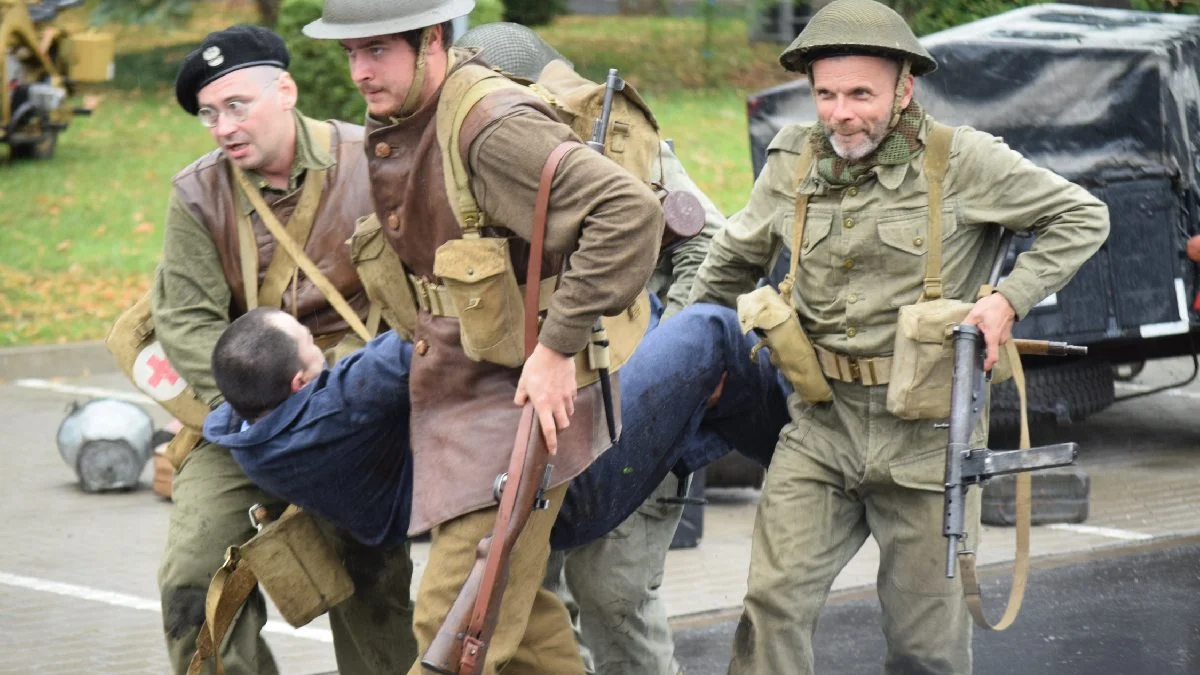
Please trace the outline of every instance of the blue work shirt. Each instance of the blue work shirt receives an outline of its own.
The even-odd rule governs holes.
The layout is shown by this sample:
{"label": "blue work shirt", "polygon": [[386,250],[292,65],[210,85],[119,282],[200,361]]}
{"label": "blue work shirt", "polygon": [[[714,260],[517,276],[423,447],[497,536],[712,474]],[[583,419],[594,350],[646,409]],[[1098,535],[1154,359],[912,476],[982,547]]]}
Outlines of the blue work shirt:
{"label": "blue work shirt", "polygon": [[411,514],[412,472],[409,445],[409,368],[413,346],[390,331],[372,340],[367,347],[343,359],[287,399],[284,403],[242,431],[243,421],[226,402],[212,412],[203,425],[207,440],[229,449],[247,476],[263,490],[324,516],[362,542],[373,547],[403,543]]}

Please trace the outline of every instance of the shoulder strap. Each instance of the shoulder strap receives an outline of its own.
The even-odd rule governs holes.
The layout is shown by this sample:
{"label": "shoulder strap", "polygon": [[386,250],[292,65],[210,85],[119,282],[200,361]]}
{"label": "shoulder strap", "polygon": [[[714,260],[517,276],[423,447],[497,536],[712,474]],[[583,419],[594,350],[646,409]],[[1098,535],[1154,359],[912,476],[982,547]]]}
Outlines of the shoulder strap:
{"label": "shoulder strap", "polygon": [[304,252],[302,248],[291,238],[266,204],[259,193],[250,183],[244,172],[235,167],[233,172],[239,185],[259,213],[264,223],[282,249],[317,287],[335,310],[364,342],[372,338],[370,333],[342,295]]}
{"label": "shoulder strap", "polygon": [[[1028,580],[1031,516],[1031,472],[1024,471],[1016,474],[1015,481],[1016,550],[1012,582],[1006,608],[1000,619],[994,625],[984,616],[981,592],[973,552],[961,551],[958,556],[965,600],[976,625],[986,630],[1002,631],[1013,623],[1020,610]],[[1020,449],[1027,449],[1031,447],[1029,432],[1025,378],[1016,341],[1011,339],[1004,345],[1012,367],[1014,383],[1018,392],[1020,404]]]}
{"label": "shoulder strap", "polygon": [[806,178],[811,168],[813,157],[811,144],[806,136],[802,149],[797,169],[796,188],[796,197],[793,222],[793,238],[789,271],[779,285],[779,294],[790,303],[792,291],[797,273],[804,228],[806,218],[809,195],[800,192],[799,188]]}
{"label": "shoulder strap", "polygon": [[929,249],[927,257],[924,284],[924,300],[941,299],[943,291],[941,275],[942,245],[942,213],[944,178],[947,172],[950,151],[954,133],[954,128],[935,122],[931,122],[925,150],[924,163],[924,172],[928,186],[929,232]]}
{"label": "shoulder strap", "polygon": [[[286,224],[287,231],[302,249],[307,245],[326,180],[327,171],[323,169],[308,172],[298,205]],[[288,256],[275,256],[267,270],[259,290],[259,304],[275,307],[279,306],[283,293],[294,276],[297,266]],[[323,122],[305,123],[311,142],[316,147],[330,148],[332,139],[331,124]]]}
{"label": "shoulder strap", "polygon": [[453,211],[465,237],[478,236],[485,223],[485,218],[470,189],[470,178],[459,148],[461,128],[467,116],[478,102],[489,94],[504,89],[524,87],[499,73],[479,66],[467,65],[453,72],[444,85],[439,99],[437,117],[437,138],[443,154],[443,170],[446,190]]}

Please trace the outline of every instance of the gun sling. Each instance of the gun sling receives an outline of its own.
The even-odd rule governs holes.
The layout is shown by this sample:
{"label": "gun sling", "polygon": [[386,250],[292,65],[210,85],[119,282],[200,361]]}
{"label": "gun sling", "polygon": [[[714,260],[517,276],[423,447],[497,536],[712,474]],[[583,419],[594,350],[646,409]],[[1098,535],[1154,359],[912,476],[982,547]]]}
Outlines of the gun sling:
{"label": "gun sling", "polygon": [[[964,595],[969,610],[976,624],[983,629],[997,631],[1006,629],[1013,623],[1020,610],[1028,580],[1031,518],[1031,474],[1026,470],[1015,475],[1016,550],[1011,588],[1005,611],[999,620],[993,624],[984,616],[983,605],[974,551],[960,550],[958,556]],[[1011,339],[1005,346],[1011,364],[1014,383],[1017,389],[1020,403],[1020,449],[1031,448],[1028,422],[1025,380],[1016,342]]]}
{"label": "gun sling", "polygon": [[[532,403],[527,403],[522,413],[507,474],[510,479],[502,494],[481,583],[465,638],[459,670],[460,674],[473,674],[481,672],[486,654],[487,645],[494,633],[499,603],[502,599],[496,588],[501,584],[501,569],[507,566],[509,530],[519,492],[516,480],[523,474],[525,463],[536,453],[544,452],[544,443]],[[542,170],[535,206],[527,279],[541,279],[542,257],[552,181],[562,159],[571,151],[582,145],[569,140],[561,144],[550,154]],[[525,290],[525,340],[524,349],[527,359],[537,346],[537,328],[540,284],[527,283]]]}

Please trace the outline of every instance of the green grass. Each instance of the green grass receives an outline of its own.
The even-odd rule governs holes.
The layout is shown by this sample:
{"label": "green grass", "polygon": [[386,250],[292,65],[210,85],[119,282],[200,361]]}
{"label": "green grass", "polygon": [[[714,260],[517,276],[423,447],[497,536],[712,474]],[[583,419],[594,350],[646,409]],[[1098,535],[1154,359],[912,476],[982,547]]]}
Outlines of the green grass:
{"label": "green grass", "polygon": [[[213,25],[199,24],[188,29],[118,41],[118,80],[99,92],[105,97],[93,116],[76,118],[60,137],[55,158],[49,161],[0,161],[0,346],[102,338],[118,313],[146,291],[161,248],[162,226],[172,175],[213,146],[208,132],[177,108],[170,85],[178,57]],[[601,78],[608,66],[617,67],[646,97],[696,183],[728,214],[743,206],[752,183],[745,114],[745,94],[787,78],[775,64],[777,46],[748,45],[740,21],[720,20],[713,34],[713,58],[703,57],[704,23],[696,19],[596,18],[568,17],[540,30],[590,77]]]}

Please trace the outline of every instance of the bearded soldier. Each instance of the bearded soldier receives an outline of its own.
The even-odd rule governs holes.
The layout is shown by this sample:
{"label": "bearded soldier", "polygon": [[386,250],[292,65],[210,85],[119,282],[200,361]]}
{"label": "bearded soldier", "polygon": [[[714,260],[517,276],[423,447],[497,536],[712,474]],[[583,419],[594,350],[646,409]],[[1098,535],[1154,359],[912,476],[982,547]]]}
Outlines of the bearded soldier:
{"label": "bearded soldier", "polygon": [[[215,343],[229,324],[259,302],[281,308],[311,330],[319,347],[332,349],[350,331],[347,323],[312,279],[296,270],[262,220],[266,215],[287,223],[289,233],[312,228],[298,243],[361,320],[367,317],[367,299],[343,241],[353,233],[355,220],[369,211],[366,164],[362,156],[362,127],[307,119],[296,108],[297,86],[286,70],[290,58],[281,37],[258,26],[237,26],[210,34],[182,63],[176,83],[178,104],[208,129],[218,147],[175,175],[165,228],[163,253],[152,291],[153,316],[158,337],[171,363],[205,404],[215,408],[222,400],[209,365]],[[203,441],[185,456],[174,456],[173,501],[168,539],[158,578],[167,648],[175,673],[187,671],[205,615],[206,590],[228,547],[242,544],[256,533],[246,513],[256,503],[281,508],[278,498],[260,489],[241,471],[226,448]],[[391,672],[414,656],[409,589],[411,570],[406,544],[371,551],[339,532],[340,552],[358,586],[358,593],[329,613],[341,673]],[[256,591],[229,628],[221,653],[225,673],[261,674],[278,672],[272,654],[259,633],[267,618],[263,596]],[[258,199],[270,213],[265,215],[252,204]],[[239,187],[239,174],[255,195]]]}
{"label": "bearded soldier", "polygon": [[[948,434],[929,419],[906,419],[891,411],[888,388],[899,308],[941,297],[974,303],[964,321],[978,325],[986,339],[988,369],[997,361],[998,346],[1009,341],[1013,323],[1047,295],[1061,289],[1106,239],[1107,208],[1083,189],[1031,163],[993,136],[968,128],[937,125],[913,98],[914,77],[932,72],[937,64],[897,13],[874,0],[836,0],[818,12],[780,59],[785,68],[809,76],[819,123],[784,127],[769,146],[767,162],[747,205],[713,241],[693,290],[693,299],[730,305],[750,289],[785,245],[793,257],[792,273],[780,290],[814,345],[828,394],[789,400],[792,422],[783,429],[769,469],[755,523],[748,590],[734,641],[731,674],[812,673],[812,638],[819,613],[835,576],[871,534],[882,551],[877,586],[888,647],[884,672],[965,674],[971,671],[971,621],[959,581],[943,577],[942,476]],[[994,291],[975,301],[994,254],[1000,228],[1034,231],[1037,240]],[[979,494],[974,492],[968,505],[969,539],[979,537]],[[986,415],[976,435],[986,434]]]}
{"label": "bearded soldier", "polygon": [[[327,0],[321,18],[303,29],[308,37],[337,40],[347,53],[351,76],[368,104],[366,149],[375,214],[388,244],[404,268],[389,284],[389,324],[412,335],[414,347],[410,378],[413,497],[410,534],[432,531],[430,558],[417,595],[414,628],[422,654],[434,637],[472,567],[480,539],[491,533],[497,512],[493,484],[507,466],[523,403],[532,402],[553,467],[548,510],[534,512],[513,550],[496,632],[489,645],[484,673],[505,666],[529,672],[577,673],[583,671],[561,600],[540,588],[549,551],[549,533],[569,480],[583,471],[610,443],[599,385],[577,386],[575,355],[586,349],[599,316],[636,317],[650,310],[637,302],[652,271],[663,227],[661,206],[648,187],[609,160],[579,145],[562,146],[575,137],[547,104],[523,86],[502,84],[472,105],[461,103],[478,83],[498,76],[472,53],[451,48],[450,20],[473,9],[473,0],[411,0],[382,3],[363,0]],[[518,284],[540,284],[543,315],[535,349],[526,360],[517,341],[515,355],[506,343],[509,333],[495,326],[521,322],[497,313],[505,307],[470,289],[476,277],[515,279]],[[542,174],[548,183],[544,259],[539,278],[524,279]],[[415,307],[394,298],[411,297]],[[512,293],[506,284],[494,293]]]}

